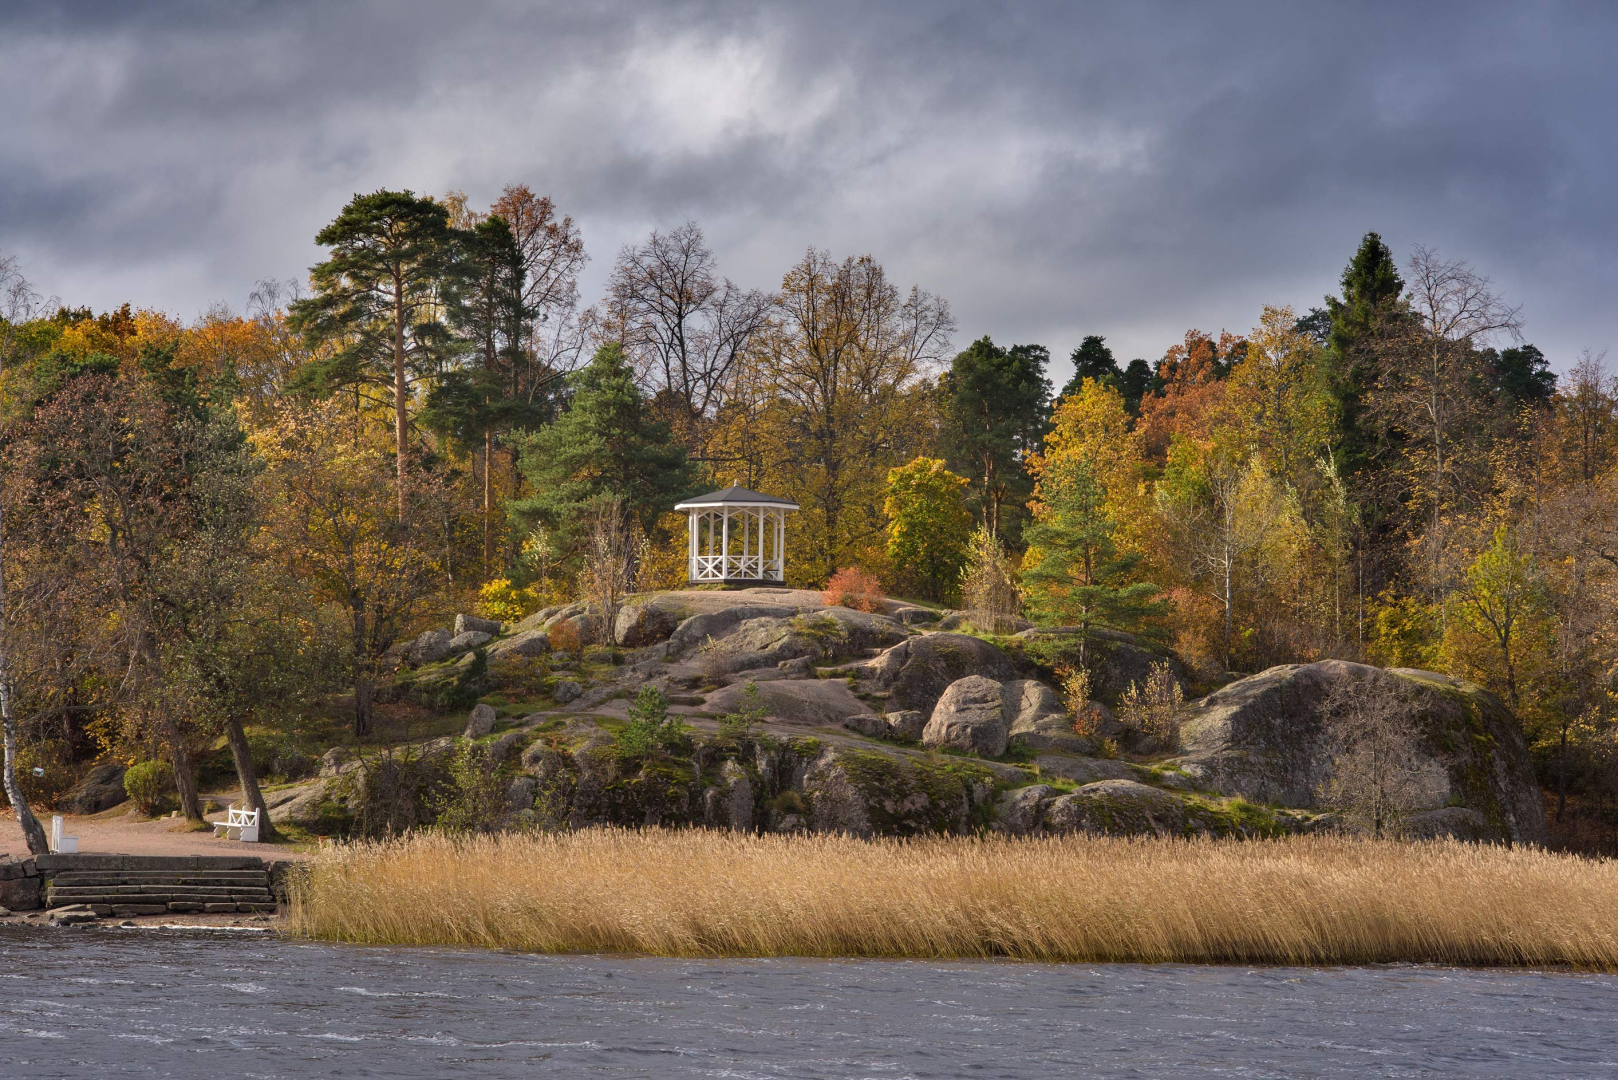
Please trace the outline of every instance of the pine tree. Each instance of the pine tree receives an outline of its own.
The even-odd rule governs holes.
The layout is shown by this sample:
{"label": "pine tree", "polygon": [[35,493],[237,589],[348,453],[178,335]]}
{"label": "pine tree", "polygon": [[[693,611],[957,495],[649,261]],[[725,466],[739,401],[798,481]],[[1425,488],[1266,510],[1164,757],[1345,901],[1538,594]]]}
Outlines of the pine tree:
{"label": "pine tree", "polygon": [[941,442],[951,469],[972,479],[972,498],[986,526],[998,536],[1017,531],[1020,508],[1029,489],[1021,463],[1039,447],[1051,387],[1044,374],[1048,353],[1042,347],[1025,345],[1002,350],[986,335],[958,355],[940,382],[944,419]]}
{"label": "pine tree", "polygon": [[517,428],[537,429],[545,418],[543,403],[537,405],[514,395],[515,375],[525,361],[523,347],[536,313],[525,301],[525,280],[522,252],[504,218],[493,214],[459,235],[459,273],[452,276],[446,304],[449,323],[460,336],[471,358],[471,367],[446,370],[430,393],[422,422],[468,447],[480,448],[483,462],[482,476],[483,564],[486,575],[493,567],[495,514],[493,475],[497,434]]}
{"label": "pine tree", "polygon": [[401,518],[406,513],[410,386],[450,345],[447,329],[434,317],[445,287],[457,264],[447,209],[429,197],[416,197],[411,191],[382,191],[354,197],[334,220],[316,235],[316,242],[331,249],[330,259],[310,269],[316,296],[291,304],[289,323],[311,346],[330,345],[333,349],[303,367],[293,387],[323,397],[339,389],[364,385],[391,386],[394,409],[398,507]]}
{"label": "pine tree", "polygon": [[1053,460],[1041,474],[1038,508],[1033,522],[1024,532],[1030,549],[1022,574],[1029,611],[1038,622],[1082,627],[1081,641],[1095,625],[1126,631],[1139,630],[1146,619],[1165,612],[1155,584],[1131,580],[1141,561],[1140,553],[1120,551],[1116,541],[1117,526],[1107,508],[1107,492],[1087,460],[1075,454]]}
{"label": "pine tree", "polygon": [[1124,400],[1127,412],[1132,416],[1140,416],[1142,398],[1158,389],[1158,382],[1150,364],[1145,359],[1137,358],[1130,361],[1119,379],[1119,388]]}

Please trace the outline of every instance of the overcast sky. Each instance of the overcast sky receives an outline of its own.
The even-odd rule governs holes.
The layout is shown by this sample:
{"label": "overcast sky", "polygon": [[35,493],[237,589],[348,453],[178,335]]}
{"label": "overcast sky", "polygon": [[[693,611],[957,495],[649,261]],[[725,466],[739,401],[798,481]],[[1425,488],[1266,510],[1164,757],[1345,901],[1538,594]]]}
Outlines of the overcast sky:
{"label": "overcast sky", "polygon": [[1120,358],[1157,357],[1188,328],[1247,330],[1264,304],[1318,305],[1367,229],[1379,230],[1403,261],[1416,243],[1469,259],[1525,312],[1526,335],[1565,369],[1582,349],[1618,344],[1614,252],[1618,19],[1613,4],[1257,4],[809,3],[794,5],[420,2],[3,4],[0,10],[0,241],[41,291],[101,310],[126,301],[191,317],[215,300],[241,308],[256,279],[302,277],[320,255],[311,238],[353,193],[389,186],[437,194],[458,187],[484,205],[508,182],[525,182],[576,218],[592,258],[582,292],[592,302],[620,245],[691,218],[702,224],[728,277],[770,288],[809,245],[877,258],[901,284],[917,283],[951,301],[962,345],[976,336],[1044,344],[1063,359],[1085,333],[1104,333]]}

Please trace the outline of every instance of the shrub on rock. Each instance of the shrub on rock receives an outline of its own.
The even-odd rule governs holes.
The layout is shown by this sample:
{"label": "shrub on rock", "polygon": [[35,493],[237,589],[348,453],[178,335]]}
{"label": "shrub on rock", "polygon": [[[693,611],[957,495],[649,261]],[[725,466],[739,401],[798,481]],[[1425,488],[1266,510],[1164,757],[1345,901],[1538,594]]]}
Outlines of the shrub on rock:
{"label": "shrub on rock", "polygon": [[822,597],[828,606],[840,606],[867,613],[875,613],[882,610],[886,598],[880,584],[876,578],[862,570],[850,567],[837,570],[828,581]]}

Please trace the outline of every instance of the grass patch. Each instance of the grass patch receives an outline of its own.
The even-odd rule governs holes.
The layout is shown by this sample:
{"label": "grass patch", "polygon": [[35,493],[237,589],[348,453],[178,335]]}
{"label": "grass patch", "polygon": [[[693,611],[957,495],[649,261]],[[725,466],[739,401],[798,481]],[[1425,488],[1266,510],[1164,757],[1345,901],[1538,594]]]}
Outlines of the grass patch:
{"label": "grass patch", "polygon": [[616,952],[676,956],[1008,957],[1036,961],[1327,964],[1414,962],[1467,965],[1550,965],[1618,972],[1618,864],[1537,850],[1439,842],[1408,844],[1313,836],[1247,842],[1108,838],[859,840],[837,835],[781,836],[647,829],[454,839],[428,834],[320,852],[296,887],[290,910],[291,931],[315,939],[381,944],[488,947],[552,953]]}

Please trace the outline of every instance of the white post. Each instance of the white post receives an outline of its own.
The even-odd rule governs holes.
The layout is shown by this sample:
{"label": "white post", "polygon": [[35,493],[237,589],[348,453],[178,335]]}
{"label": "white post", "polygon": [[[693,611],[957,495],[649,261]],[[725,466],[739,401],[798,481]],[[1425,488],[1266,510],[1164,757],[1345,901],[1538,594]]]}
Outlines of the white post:
{"label": "white post", "polygon": [[768,577],[765,558],[765,523],[768,511],[761,508],[758,512],[758,578],[765,581]]}
{"label": "white post", "polygon": [[779,509],[775,512],[776,520],[776,549],[777,569],[776,580],[784,581],[784,531],[785,511]]}
{"label": "white post", "polygon": [[722,512],[721,537],[722,541],[721,562],[721,579],[729,577],[728,527],[729,519],[729,511],[727,506]]}
{"label": "white post", "polygon": [[697,579],[697,511],[688,511],[688,579],[693,581]]}

